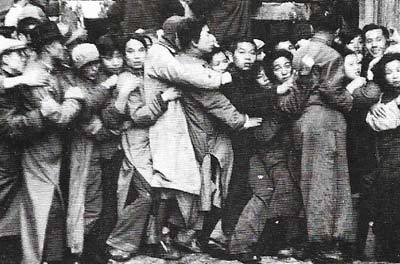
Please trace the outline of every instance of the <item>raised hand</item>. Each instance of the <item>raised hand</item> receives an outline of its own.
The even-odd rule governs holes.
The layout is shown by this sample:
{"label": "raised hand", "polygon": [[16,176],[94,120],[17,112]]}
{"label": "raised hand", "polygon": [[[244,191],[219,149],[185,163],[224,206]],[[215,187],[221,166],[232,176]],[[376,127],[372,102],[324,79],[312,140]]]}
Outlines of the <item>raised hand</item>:
{"label": "raised hand", "polygon": [[181,91],[175,88],[168,88],[167,90],[163,92],[161,96],[163,101],[166,102],[173,101],[181,97],[182,95]]}

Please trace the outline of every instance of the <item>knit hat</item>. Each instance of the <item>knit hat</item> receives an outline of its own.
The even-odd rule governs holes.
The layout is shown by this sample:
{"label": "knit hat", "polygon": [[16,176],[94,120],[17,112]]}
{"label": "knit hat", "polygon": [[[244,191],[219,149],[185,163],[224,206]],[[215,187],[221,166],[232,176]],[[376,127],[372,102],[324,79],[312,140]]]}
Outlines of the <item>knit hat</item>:
{"label": "knit hat", "polygon": [[8,51],[17,50],[26,48],[26,44],[23,42],[19,40],[8,38],[7,38],[0,36],[0,55]]}
{"label": "knit hat", "polygon": [[172,43],[175,43],[177,30],[178,30],[178,26],[179,26],[181,22],[185,20],[185,17],[175,15],[175,16],[170,17],[164,21],[162,28],[163,30],[163,37]]}
{"label": "knit hat", "polygon": [[47,21],[40,24],[33,30],[31,34],[32,44],[35,48],[41,48],[46,45],[51,43],[56,40],[60,40],[61,41],[63,40],[63,36],[62,36],[56,23],[49,21]]}
{"label": "knit hat", "polygon": [[84,44],[79,44],[72,49],[71,57],[76,68],[80,68],[89,63],[92,62],[98,61],[100,59],[98,50],[94,44],[86,43],[82,43]]}

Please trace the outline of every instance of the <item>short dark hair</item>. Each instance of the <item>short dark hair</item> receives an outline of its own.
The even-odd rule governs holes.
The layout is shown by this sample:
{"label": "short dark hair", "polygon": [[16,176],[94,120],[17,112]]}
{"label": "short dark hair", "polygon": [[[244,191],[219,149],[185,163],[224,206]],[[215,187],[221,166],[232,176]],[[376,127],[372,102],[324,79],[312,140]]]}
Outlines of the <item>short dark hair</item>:
{"label": "short dark hair", "polygon": [[17,28],[17,32],[22,34],[25,35],[30,35],[34,29],[35,28],[40,24],[42,23],[39,19],[31,17],[26,17],[18,21]]}
{"label": "short dark hair", "polygon": [[387,82],[385,76],[385,67],[388,63],[396,60],[400,61],[400,53],[388,53],[383,55],[383,56],[377,64],[373,67],[372,71],[374,75],[374,82],[378,84],[382,90],[384,93],[385,91],[385,87],[387,90],[387,85],[386,87]]}
{"label": "short dark hair", "polygon": [[0,35],[5,37],[7,38],[11,38],[13,33],[17,30],[16,29],[14,26],[1,26],[0,29]]}
{"label": "short dark hair", "polygon": [[133,34],[128,34],[124,35],[123,48],[123,50],[125,50],[126,44],[131,40],[136,40],[142,43],[146,50],[148,49],[148,46],[146,41],[144,37],[140,34],[136,33],[131,33]]}
{"label": "short dark hair", "polygon": [[189,48],[192,41],[197,42],[199,41],[201,32],[202,32],[203,27],[207,25],[206,20],[203,18],[187,18],[178,26],[177,33],[178,38],[182,49],[184,50]]}
{"label": "short dark hair", "polygon": [[342,56],[344,60],[346,56],[351,55],[357,55],[355,52],[345,47],[343,50],[342,49],[340,53]]}
{"label": "short dark hair", "polygon": [[226,50],[220,47],[216,47],[214,48],[213,49],[211,53],[210,53],[205,56],[205,60],[209,63],[211,63],[212,59],[215,54],[222,53],[226,56],[225,57],[229,59],[226,53]]}
{"label": "short dark hair", "polygon": [[342,26],[342,20],[340,16],[334,10],[330,9],[321,9],[314,13],[310,16],[310,20],[314,30],[314,32],[321,31],[334,32]]}
{"label": "short dark hair", "polygon": [[32,45],[35,49],[36,51],[40,53],[45,46],[57,41],[63,42],[64,39],[59,30],[56,23],[50,21],[46,21],[46,22],[41,23],[34,28],[31,33]]}
{"label": "short dark hair", "polygon": [[362,36],[365,42],[366,34],[367,32],[373,30],[382,30],[382,32],[385,38],[388,39],[389,39],[390,35],[389,32],[387,28],[383,26],[371,23],[363,27],[362,32]]}
{"label": "short dark hair", "polygon": [[116,37],[113,37],[109,35],[103,35],[105,36],[101,36],[96,42],[96,45],[100,55],[103,56],[107,56],[111,55],[116,51],[121,52],[119,53],[123,54],[124,48],[122,44],[121,45],[121,40]]}
{"label": "short dark hair", "polygon": [[361,29],[357,28],[348,28],[350,29],[345,29],[340,31],[338,35],[340,39],[342,44],[345,45],[349,44],[354,38],[359,37],[357,36],[363,37],[363,33]]}
{"label": "short dark hair", "polygon": [[257,49],[257,47],[253,39],[248,37],[238,37],[240,38],[233,39],[231,42],[230,46],[230,50],[233,54],[237,48],[239,43],[251,43],[254,47],[256,51]]}

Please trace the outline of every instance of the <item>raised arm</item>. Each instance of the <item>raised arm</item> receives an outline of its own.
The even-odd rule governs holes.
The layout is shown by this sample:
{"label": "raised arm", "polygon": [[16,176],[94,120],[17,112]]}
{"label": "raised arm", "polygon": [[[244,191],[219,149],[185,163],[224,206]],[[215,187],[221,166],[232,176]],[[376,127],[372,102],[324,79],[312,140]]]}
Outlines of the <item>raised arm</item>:
{"label": "raised arm", "polygon": [[351,94],[343,87],[344,69],[342,57],[338,56],[332,60],[322,67],[320,79],[322,80],[318,89],[320,93],[322,98],[332,107],[340,111],[345,112],[349,112],[352,107],[352,102],[353,100]]}
{"label": "raised arm", "polygon": [[155,50],[153,54],[149,54],[149,58],[145,65],[145,72],[149,77],[179,84],[188,85],[201,89],[210,89],[212,90],[219,89],[221,85],[231,82],[232,79],[230,73],[219,73],[203,66],[194,64],[189,67],[187,67],[180,63],[172,54],[164,50],[167,48],[161,47],[159,49]]}
{"label": "raised arm", "polygon": [[184,92],[186,96],[192,97],[195,101],[199,103],[207,112],[215,117],[233,129],[237,130],[242,129],[245,123],[246,119],[245,114],[240,113],[229,100],[228,98],[218,91],[213,91],[197,90],[190,92]]}

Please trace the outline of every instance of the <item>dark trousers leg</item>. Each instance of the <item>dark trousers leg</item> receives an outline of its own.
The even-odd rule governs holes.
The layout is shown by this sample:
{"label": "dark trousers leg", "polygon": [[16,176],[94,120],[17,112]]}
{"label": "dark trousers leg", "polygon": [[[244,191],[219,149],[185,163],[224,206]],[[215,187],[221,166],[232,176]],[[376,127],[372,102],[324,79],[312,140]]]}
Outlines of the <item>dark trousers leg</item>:
{"label": "dark trousers leg", "polygon": [[43,254],[43,261],[50,262],[63,261],[66,251],[66,247],[65,240],[66,242],[65,223],[65,215],[62,209],[61,205],[61,201],[57,192],[55,192],[49,214],[48,222],[46,230],[46,234],[45,238]]}
{"label": "dark trousers leg", "polygon": [[[139,249],[143,236],[145,233],[152,203],[151,187],[143,177],[135,169],[130,189],[134,189],[135,193],[135,199],[127,202],[122,212],[118,217],[118,221],[111,234],[107,242],[107,244],[115,248],[129,252],[136,253]],[[129,200],[129,193],[128,198]]]}
{"label": "dark trousers leg", "polygon": [[238,221],[234,232],[230,241],[229,250],[231,254],[237,254],[241,253],[252,252],[254,247],[257,243],[264,229],[267,219],[268,212],[267,211],[267,206],[263,200],[256,196],[253,196],[247,204],[244,209]]}
{"label": "dark trousers leg", "polygon": [[102,211],[99,218],[94,225],[85,239],[85,247],[84,251],[85,259],[91,260],[87,263],[106,263],[107,258],[105,248],[107,239],[112,231],[117,221],[117,192],[119,172],[124,155],[122,151],[117,151],[111,159],[101,159],[103,194],[103,198]]}
{"label": "dark trousers leg", "polygon": [[221,218],[222,214],[222,210],[220,208],[214,207],[213,207],[211,211],[207,212],[206,213],[204,217],[203,228],[199,233],[199,240],[206,243],[218,222]]}
{"label": "dark trousers leg", "polygon": [[241,143],[237,144],[240,146],[235,146],[235,143],[233,143],[233,147],[235,155],[234,158],[234,164],[225,205],[223,209],[222,216],[222,228],[226,236],[228,237],[232,235],[239,218],[244,208],[252,196],[251,191],[248,180],[249,161],[250,157],[249,151],[246,146],[241,146]]}

